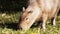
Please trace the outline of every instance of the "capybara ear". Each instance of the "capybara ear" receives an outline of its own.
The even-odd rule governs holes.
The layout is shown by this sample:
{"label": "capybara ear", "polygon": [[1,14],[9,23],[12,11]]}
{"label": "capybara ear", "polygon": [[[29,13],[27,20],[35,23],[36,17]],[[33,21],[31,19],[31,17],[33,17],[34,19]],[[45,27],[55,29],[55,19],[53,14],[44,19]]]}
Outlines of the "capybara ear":
{"label": "capybara ear", "polygon": [[25,11],[25,7],[23,7],[23,13]]}

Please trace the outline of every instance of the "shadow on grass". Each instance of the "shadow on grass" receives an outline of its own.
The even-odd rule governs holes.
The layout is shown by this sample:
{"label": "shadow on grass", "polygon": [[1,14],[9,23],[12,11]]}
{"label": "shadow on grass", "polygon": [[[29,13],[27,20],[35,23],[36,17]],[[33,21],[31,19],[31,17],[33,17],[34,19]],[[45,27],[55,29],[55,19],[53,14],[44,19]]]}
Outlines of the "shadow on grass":
{"label": "shadow on grass", "polygon": [[1,23],[0,24],[0,28],[5,28],[5,27],[9,29],[17,30],[18,28],[18,23],[3,23],[5,24]]}
{"label": "shadow on grass", "polygon": [[35,23],[30,27],[32,28],[39,27],[43,28],[41,27],[42,25],[42,21],[39,21]]}

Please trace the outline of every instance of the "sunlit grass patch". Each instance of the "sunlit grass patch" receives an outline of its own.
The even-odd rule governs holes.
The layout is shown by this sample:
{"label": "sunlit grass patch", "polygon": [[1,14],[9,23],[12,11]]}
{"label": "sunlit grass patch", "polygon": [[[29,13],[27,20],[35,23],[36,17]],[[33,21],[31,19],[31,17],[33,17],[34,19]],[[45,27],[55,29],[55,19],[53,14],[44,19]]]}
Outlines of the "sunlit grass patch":
{"label": "sunlit grass patch", "polygon": [[20,17],[20,12],[16,12],[18,13],[12,13],[14,14],[10,13],[11,14],[4,13],[0,13],[0,23],[6,23],[4,22],[9,23],[7,22],[13,23],[11,22],[16,23],[19,21]]}

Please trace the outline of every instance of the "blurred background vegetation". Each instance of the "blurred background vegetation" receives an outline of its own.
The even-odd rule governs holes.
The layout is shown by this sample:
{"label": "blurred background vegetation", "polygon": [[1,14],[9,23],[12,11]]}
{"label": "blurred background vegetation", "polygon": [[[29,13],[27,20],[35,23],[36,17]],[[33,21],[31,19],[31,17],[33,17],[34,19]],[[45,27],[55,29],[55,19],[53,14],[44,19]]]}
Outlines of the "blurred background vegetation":
{"label": "blurred background vegetation", "polygon": [[27,0],[0,0],[0,23],[10,23],[8,22],[12,23],[13,21],[13,23],[18,22],[18,21],[20,18],[20,12],[22,11],[22,7],[25,7],[26,9],[27,5]]}
{"label": "blurred background vegetation", "polygon": [[27,5],[27,0],[0,0],[0,10],[3,11],[17,11],[22,10],[23,5],[25,8]]}

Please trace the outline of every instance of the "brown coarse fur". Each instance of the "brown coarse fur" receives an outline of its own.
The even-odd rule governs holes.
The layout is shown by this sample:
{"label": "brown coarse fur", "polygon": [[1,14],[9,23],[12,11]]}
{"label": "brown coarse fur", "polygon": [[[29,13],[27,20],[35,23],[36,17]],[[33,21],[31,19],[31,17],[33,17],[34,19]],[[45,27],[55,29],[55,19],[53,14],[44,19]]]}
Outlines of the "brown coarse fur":
{"label": "brown coarse fur", "polygon": [[25,12],[23,12],[21,17],[21,21],[19,25],[19,28],[22,28],[24,30],[28,30],[36,20],[42,20],[42,27],[45,31],[45,24],[48,19],[52,20],[52,24],[55,25],[55,22],[58,11],[60,7],[60,3],[59,5],[60,1],[59,3],[60,0],[29,0],[29,4],[26,10],[24,9],[23,11]]}

